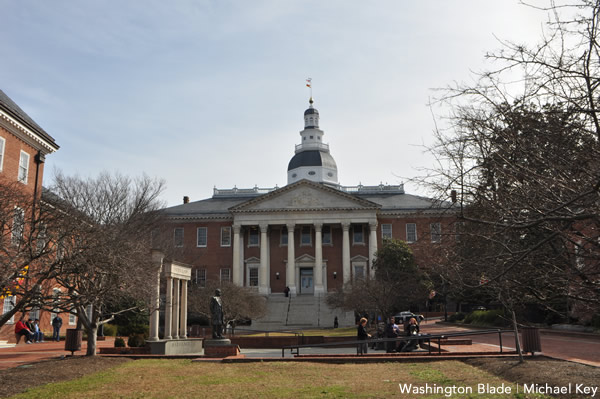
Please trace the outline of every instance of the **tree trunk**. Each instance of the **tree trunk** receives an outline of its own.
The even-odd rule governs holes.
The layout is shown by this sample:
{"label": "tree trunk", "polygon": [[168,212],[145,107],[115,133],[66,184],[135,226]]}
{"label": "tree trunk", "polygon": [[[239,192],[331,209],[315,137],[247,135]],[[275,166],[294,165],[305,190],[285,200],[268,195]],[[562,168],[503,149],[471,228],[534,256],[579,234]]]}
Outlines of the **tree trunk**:
{"label": "tree trunk", "polygon": [[86,329],[87,335],[87,345],[86,356],[94,356],[96,355],[97,343],[97,330],[98,328],[97,323],[93,323],[91,327]]}
{"label": "tree trunk", "polygon": [[521,349],[519,334],[517,326],[516,316],[514,310],[511,310],[512,316],[512,320],[513,328],[515,335],[515,343],[517,351],[519,358],[519,363],[523,363],[524,361],[523,355]]}

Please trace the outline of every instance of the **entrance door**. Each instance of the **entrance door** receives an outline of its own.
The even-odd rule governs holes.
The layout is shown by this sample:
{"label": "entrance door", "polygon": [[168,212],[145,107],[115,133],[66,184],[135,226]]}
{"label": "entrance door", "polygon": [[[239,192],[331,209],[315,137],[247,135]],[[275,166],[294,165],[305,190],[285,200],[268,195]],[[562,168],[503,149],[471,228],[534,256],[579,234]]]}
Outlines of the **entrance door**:
{"label": "entrance door", "polygon": [[314,294],[313,273],[313,268],[300,268],[300,283],[301,281],[300,290],[300,294]]}

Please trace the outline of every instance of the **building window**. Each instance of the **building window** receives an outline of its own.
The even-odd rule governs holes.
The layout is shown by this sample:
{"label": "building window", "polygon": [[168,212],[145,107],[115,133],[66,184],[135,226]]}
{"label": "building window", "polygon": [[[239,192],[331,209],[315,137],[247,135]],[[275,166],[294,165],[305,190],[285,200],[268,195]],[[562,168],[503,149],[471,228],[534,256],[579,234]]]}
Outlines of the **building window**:
{"label": "building window", "polygon": [[32,308],[29,312],[28,318],[29,318],[34,321],[37,319],[39,320],[40,318],[40,309],[38,308]]}
{"label": "building window", "polygon": [[221,230],[221,247],[230,247],[231,245],[231,227],[222,227]]}
{"label": "building window", "polygon": [[432,223],[430,224],[431,238],[431,242],[434,243],[440,243],[441,241],[441,223]]}
{"label": "building window", "polygon": [[255,246],[259,246],[259,232],[257,227],[251,227],[249,231],[248,247]]}
{"label": "building window", "polygon": [[196,269],[195,272],[195,282],[198,286],[203,288],[206,287],[206,269]]}
{"label": "building window", "polygon": [[197,229],[197,247],[207,247],[207,227],[200,227],[198,228]]}
{"label": "building window", "polygon": [[25,224],[25,214],[23,209],[16,207],[14,210],[13,222],[11,234],[11,243],[14,245],[19,245],[23,237]]}
{"label": "building window", "polygon": [[52,321],[60,312],[60,307],[59,309],[61,292],[59,288],[54,288],[53,290],[52,303],[52,310],[50,320]]}
{"label": "building window", "polygon": [[69,317],[68,324],[72,326],[77,324],[77,318],[75,314],[71,313],[69,313]]}
{"label": "building window", "polygon": [[288,244],[288,232],[287,227],[284,226],[280,231],[280,245],[283,246],[287,246]]}
{"label": "building window", "polygon": [[416,224],[414,223],[407,223],[406,226],[406,241],[410,243],[416,242],[417,240],[417,235]]}
{"label": "building window", "polygon": [[327,225],[325,226],[323,226],[322,233],[322,244],[325,245],[332,245],[332,239],[331,230],[331,226]]}
{"label": "building window", "polygon": [[248,279],[248,285],[252,287],[257,287],[259,282],[259,269],[256,267],[252,267],[247,271],[249,272]]}
{"label": "building window", "polygon": [[18,181],[23,182],[21,183],[27,184],[28,176],[29,161],[30,157],[28,153],[21,151],[20,155],[19,168],[18,177]]}
{"label": "building window", "polygon": [[177,247],[183,247],[184,245],[184,228],[175,228],[174,231],[174,246]]}
{"label": "building window", "polygon": [[455,241],[460,242],[461,240],[461,235],[464,234],[464,222],[456,222],[454,226],[455,230]]}
{"label": "building window", "polygon": [[45,224],[40,224],[39,226],[39,230],[37,235],[36,246],[38,253],[40,254],[45,250],[48,243],[48,239],[47,228]]}
{"label": "building window", "polygon": [[3,169],[4,150],[5,146],[5,139],[1,137],[0,138],[0,171],[4,170]]}
{"label": "building window", "polygon": [[[4,299],[3,310],[3,314],[5,314],[9,312],[14,308],[16,299],[16,296],[5,296]],[[13,324],[14,322],[14,314],[9,321],[7,323]]]}
{"label": "building window", "polygon": [[353,228],[353,244],[364,244],[364,235],[363,226],[361,225],[353,225],[352,230]]}
{"label": "building window", "polygon": [[301,246],[308,246],[312,245],[312,231],[311,226],[303,226],[301,230]]}
{"label": "building window", "polygon": [[382,223],[381,228],[382,239],[392,239],[392,224],[383,224]]}
{"label": "building window", "polygon": [[354,274],[353,276],[355,281],[360,279],[364,279],[366,277],[366,273],[365,272],[366,266],[363,262],[359,264],[353,264],[353,268]]}
{"label": "building window", "polygon": [[220,271],[220,281],[223,282],[230,282],[231,280],[231,269],[229,268],[221,268]]}

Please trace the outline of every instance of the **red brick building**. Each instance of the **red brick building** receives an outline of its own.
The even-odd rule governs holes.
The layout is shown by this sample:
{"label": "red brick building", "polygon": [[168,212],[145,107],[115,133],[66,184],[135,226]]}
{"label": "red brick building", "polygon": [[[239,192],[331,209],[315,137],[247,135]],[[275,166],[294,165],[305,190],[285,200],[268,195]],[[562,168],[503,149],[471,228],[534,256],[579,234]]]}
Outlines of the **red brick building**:
{"label": "red brick building", "polygon": [[[40,202],[41,196],[45,156],[54,152],[59,148],[55,140],[2,91],[0,89],[0,185],[12,188],[16,183],[15,190],[21,190],[20,200],[27,203],[8,204],[14,211],[14,215],[9,224],[2,227],[13,239],[15,235],[22,234],[27,227],[24,220],[30,220],[29,215],[25,215],[25,210],[30,211],[35,209],[35,204]],[[21,314],[17,314],[6,324],[0,328],[0,340],[13,339],[14,320],[19,318]],[[43,331],[51,332],[50,323],[50,314],[34,310],[27,316],[40,319]],[[4,292],[0,292],[0,304],[2,313],[8,312],[14,304],[15,297]],[[10,243],[4,247],[10,250]]]}
{"label": "red brick building", "polygon": [[178,260],[194,266],[192,280],[203,286],[209,280],[227,280],[239,285],[254,287],[263,295],[281,294],[287,286],[293,294],[320,296],[329,291],[340,288],[346,283],[373,273],[372,266],[377,249],[386,238],[402,239],[412,246],[418,262],[424,267],[434,260],[429,256],[447,240],[451,241],[455,213],[450,203],[440,203],[430,199],[405,193],[403,185],[354,186],[349,188],[338,183],[337,166],[326,144],[322,142],[323,131],[319,129],[319,112],[313,107],[313,99],[304,114],[304,130],[300,131],[301,140],[288,166],[288,184],[281,188],[215,189],[212,198],[189,202],[186,196],[183,204],[165,209]]}

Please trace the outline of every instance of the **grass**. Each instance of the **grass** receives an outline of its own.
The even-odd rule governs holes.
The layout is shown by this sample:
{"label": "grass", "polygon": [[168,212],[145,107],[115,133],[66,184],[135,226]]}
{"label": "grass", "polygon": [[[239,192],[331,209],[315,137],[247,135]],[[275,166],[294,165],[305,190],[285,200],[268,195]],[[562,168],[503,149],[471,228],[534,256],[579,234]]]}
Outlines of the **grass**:
{"label": "grass", "polygon": [[[497,386],[501,384],[514,385],[461,362],[451,361],[409,364],[405,363],[351,364],[333,364],[284,362],[237,364],[222,364],[198,362],[187,360],[136,360],[111,369],[66,382],[50,384],[27,391],[15,398],[59,398],[63,399],[100,398],[195,398],[200,397],[223,398],[279,398],[283,397],[306,398],[322,397],[327,398],[412,398],[413,394],[401,394],[398,383],[406,383],[422,386],[426,383],[448,386],[472,386],[475,393],[477,384],[486,383]],[[521,395],[453,395],[452,398],[526,398]],[[436,398],[438,395],[418,395],[419,399]]]}

